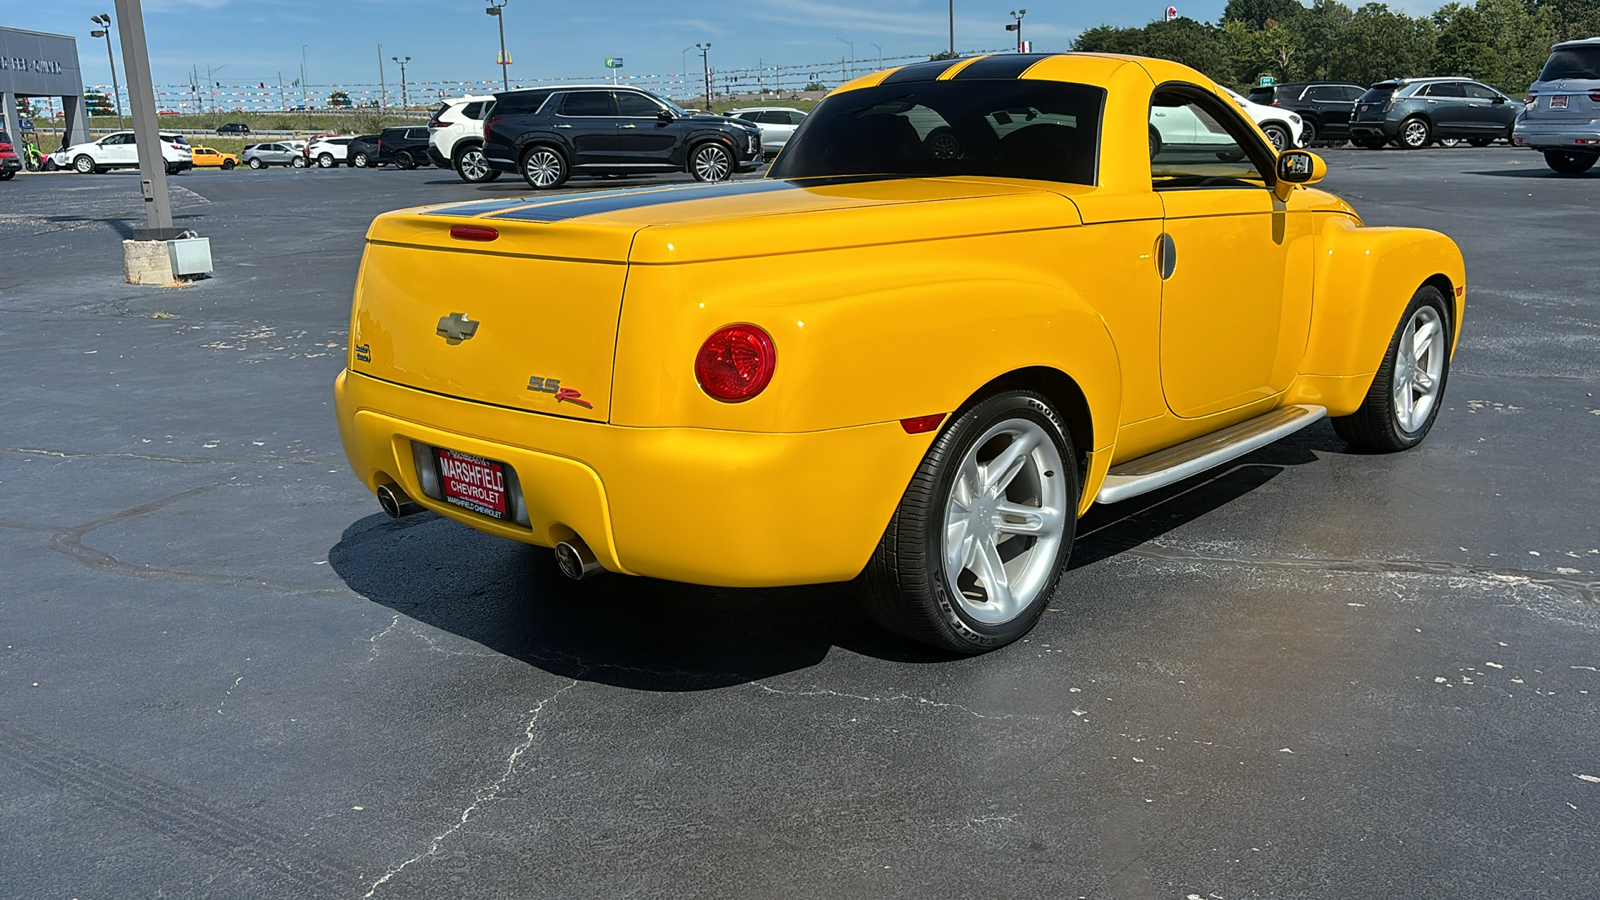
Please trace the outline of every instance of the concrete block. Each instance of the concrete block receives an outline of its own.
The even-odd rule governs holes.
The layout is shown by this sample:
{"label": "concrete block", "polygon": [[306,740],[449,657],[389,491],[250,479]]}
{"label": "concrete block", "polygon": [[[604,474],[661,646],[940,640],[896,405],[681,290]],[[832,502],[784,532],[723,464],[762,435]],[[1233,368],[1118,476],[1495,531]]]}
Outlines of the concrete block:
{"label": "concrete block", "polygon": [[125,281],[131,284],[166,285],[176,283],[167,242],[163,241],[142,241],[124,240]]}

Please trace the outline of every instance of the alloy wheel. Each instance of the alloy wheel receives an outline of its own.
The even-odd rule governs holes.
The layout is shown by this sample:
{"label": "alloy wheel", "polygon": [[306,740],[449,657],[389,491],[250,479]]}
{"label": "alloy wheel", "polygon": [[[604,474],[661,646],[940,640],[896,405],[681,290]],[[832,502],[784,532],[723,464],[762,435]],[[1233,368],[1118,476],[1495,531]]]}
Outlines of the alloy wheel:
{"label": "alloy wheel", "polygon": [[709,143],[696,150],[693,161],[693,174],[698,180],[712,182],[728,180],[731,169],[731,164],[726,150],[717,144]]}
{"label": "alloy wheel", "polygon": [[460,158],[460,165],[459,172],[464,179],[470,182],[476,182],[484,180],[489,172],[489,167],[481,149],[472,148],[463,152]]}
{"label": "alloy wheel", "polygon": [[564,171],[564,162],[556,152],[547,148],[538,148],[531,152],[524,163],[525,178],[535,188],[549,188],[561,183]]}
{"label": "alloy wheel", "polygon": [[1396,348],[1393,388],[1393,405],[1397,424],[1403,432],[1415,432],[1427,421],[1439,395],[1445,361],[1445,331],[1439,311],[1429,304],[1418,308],[1406,324]]}
{"label": "alloy wheel", "polygon": [[968,617],[987,626],[1009,622],[1025,611],[1050,581],[1072,511],[1067,507],[1066,478],[1056,477],[1065,467],[1056,443],[1039,423],[1023,418],[1010,418],[994,424],[974,442],[961,460],[948,495],[941,552],[945,577],[952,596]]}

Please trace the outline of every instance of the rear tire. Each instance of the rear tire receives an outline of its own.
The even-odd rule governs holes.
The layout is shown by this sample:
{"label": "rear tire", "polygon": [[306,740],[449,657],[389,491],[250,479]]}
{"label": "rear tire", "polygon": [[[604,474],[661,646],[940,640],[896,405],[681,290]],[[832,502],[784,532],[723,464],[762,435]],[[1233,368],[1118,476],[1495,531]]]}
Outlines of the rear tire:
{"label": "rear tire", "polygon": [[1301,142],[1301,146],[1309,148],[1317,138],[1317,128],[1316,124],[1312,119],[1303,117],[1302,121]]}
{"label": "rear tire", "polygon": [[395,153],[394,158],[394,162],[397,167],[403,170],[411,170],[417,168],[417,163],[411,152],[407,150],[402,150]]}
{"label": "rear tire", "polygon": [[1415,116],[1406,120],[1401,124],[1398,137],[1399,144],[1406,149],[1415,150],[1426,148],[1432,140],[1432,128],[1425,119]]}
{"label": "rear tire", "polygon": [[89,174],[97,172],[96,167],[92,158],[86,154],[77,156],[72,163],[75,171],[81,174]]}
{"label": "rear tire", "polygon": [[470,146],[457,151],[452,167],[464,182],[472,184],[488,183],[497,179],[501,172],[490,167],[483,153],[481,146]]}
{"label": "rear tire", "polygon": [[1482,148],[1487,147],[1495,140],[1491,138],[1470,138],[1466,140],[1470,146],[1477,148]]}
{"label": "rear tire", "polygon": [[318,156],[317,162],[318,166],[325,169],[335,167],[336,161],[332,155],[327,153],[324,153]]}
{"label": "rear tire", "polygon": [[1352,139],[1353,143],[1362,148],[1369,150],[1379,150],[1383,149],[1386,143],[1382,138],[1370,138],[1359,140]]}
{"label": "rear tire", "polygon": [[363,152],[357,152],[353,157],[351,161],[352,166],[358,168],[369,168],[370,162],[367,154]]}
{"label": "rear tire", "polygon": [[258,157],[256,158],[251,158],[247,164],[250,168],[258,170],[264,168],[266,164]]}
{"label": "rear tire", "polygon": [[1076,454],[1058,413],[1043,396],[1029,391],[1011,390],[992,395],[955,414],[925,455],[856,587],[868,612],[886,628],[914,640],[958,653],[977,654],[1002,647],[1024,636],[1037,623],[1056,588],[1070,554],[1080,493]]}
{"label": "rear tire", "polygon": [[522,159],[519,169],[526,183],[535,190],[547,190],[555,188],[566,182],[569,176],[569,170],[566,160],[558,150],[548,145],[539,145],[530,149]]}
{"label": "rear tire", "polygon": [[1544,156],[1548,166],[1557,173],[1567,175],[1577,175],[1585,173],[1600,159],[1600,155],[1578,153],[1561,150],[1545,150]]}
{"label": "rear tire", "polygon": [[1352,415],[1331,418],[1335,433],[1350,444],[1383,452],[1406,450],[1422,442],[1437,416],[1448,379],[1452,338],[1450,308],[1443,293],[1429,284],[1418,289],[1405,311],[1385,353],[1384,360],[1361,406]]}
{"label": "rear tire", "polygon": [[224,160],[221,167],[225,171],[229,171],[235,168],[235,163],[231,160]]}

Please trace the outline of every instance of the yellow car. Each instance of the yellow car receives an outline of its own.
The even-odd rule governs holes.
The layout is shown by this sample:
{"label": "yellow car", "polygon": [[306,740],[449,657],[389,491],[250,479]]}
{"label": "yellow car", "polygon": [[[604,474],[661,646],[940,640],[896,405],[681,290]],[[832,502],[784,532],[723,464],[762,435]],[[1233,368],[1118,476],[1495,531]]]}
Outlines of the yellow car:
{"label": "yellow car", "polygon": [[1326,165],[1305,150],[1279,153],[1211,80],[1177,63],[1121,56],[1011,54],[920,63],[854,80],[832,93],[801,126],[763,180],[479,202],[389,212],[372,223],[354,295],[348,361],[334,391],[343,444],[354,471],[393,516],[428,509],[494,535],[554,549],[563,571],[576,578],[604,571],[711,585],[757,587],[855,580],[870,612],[889,629],[939,647],[975,654],[1013,642],[1033,627],[1057,586],[1083,512],[1172,484],[1328,417],[1345,441],[1383,451],[1420,443],[1438,414],[1465,302],[1464,260],[1447,236],[1419,229],[1365,227],[1347,203],[1314,188]]}
{"label": "yellow car", "polygon": [[231,170],[240,164],[240,158],[234,154],[219,151],[215,149],[195,144],[191,148],[194,167],[217,167],[223,170]]}

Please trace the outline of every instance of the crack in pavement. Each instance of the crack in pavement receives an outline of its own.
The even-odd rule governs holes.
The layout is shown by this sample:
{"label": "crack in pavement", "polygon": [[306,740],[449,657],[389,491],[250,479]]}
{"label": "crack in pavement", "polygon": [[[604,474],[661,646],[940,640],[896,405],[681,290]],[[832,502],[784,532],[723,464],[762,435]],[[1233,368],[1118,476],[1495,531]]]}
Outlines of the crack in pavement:
{"label": "crack in pavement", "polygon": [[242,465],[289,462],[306,464],[327,465],[327,461],[314,457],[292,456],[268,456],[243,459],[220,457],[197,457],[126,453],[102,453],[60,450],[49,448],[15,447],[3,447],[0,451],[31,456],[47,456],[65,459],[122,459],[163,462],[215,464],[220,463]]}
{"label": "crack in pavement", "polygon": [[1547,572],[1505,567],[1480,566],[1427,560],[1346,559],[1307,557],[1276,559],[1208,554],[1154,543],[1125,549],[1125,555],[1171,562],[1200,562],[1303,571],[1314,570],[1361,574],[1395,575],[1402,574],[1481,579],[1488,578],[1514,583],[1526,583],[1542,586],[1576,598],[1592,606],[1600,606],[1596,593],[1600,588],[1600,582],[1563,578]]}
{"label": "crack in pavement", "polygon": [[526,723],[522,741],[511,752],[499,777],[487,786],[478,788],[474,793],[474,799],[461,813],[458,819],[442,832],[431,839],[428,849],[394,866],[373,882],[363,896],[363,900],[373,897],[378,890],[410,865],[437,854],[440,844],[465,827],[471,816],[482,806],[497,799],[501,789],[514,775],[519,760],[536,741],[535,727],[544,708],[580,682],[575,678],[530,710],[530,717]]}

